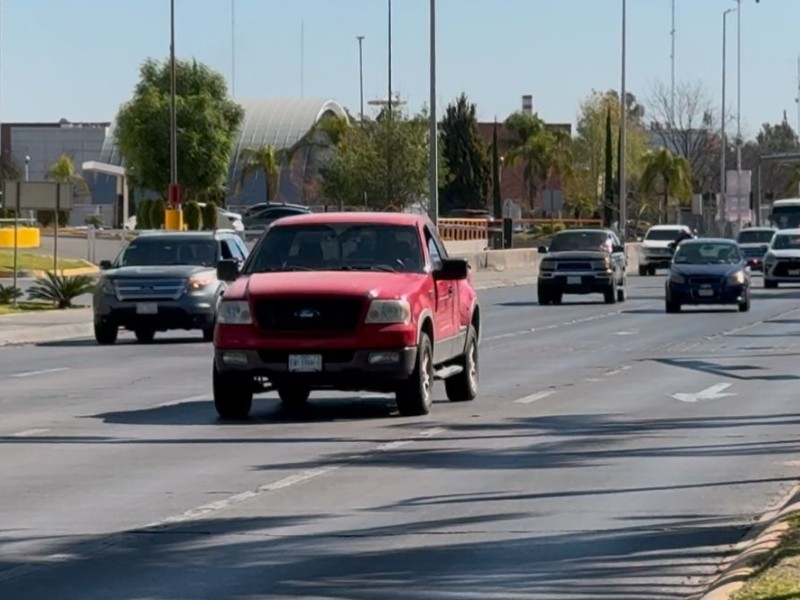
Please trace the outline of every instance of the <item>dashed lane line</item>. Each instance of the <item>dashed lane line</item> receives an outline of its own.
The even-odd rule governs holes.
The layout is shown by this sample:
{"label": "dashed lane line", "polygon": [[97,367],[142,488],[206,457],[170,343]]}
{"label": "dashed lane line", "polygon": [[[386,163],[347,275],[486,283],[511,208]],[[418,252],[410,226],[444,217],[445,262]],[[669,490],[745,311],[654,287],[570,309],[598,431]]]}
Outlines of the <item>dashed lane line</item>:
{"label": "dashed lane line", "polygon": [[15,378],[25,378],[67,371],[71,369],[68,367],[58,367],[56,368],[44,369],[15,373],[10,375],[10,377]]}
{"label": "dashed lane line", "polygon": [[268,494],[280,491],[322,476],[337,470],[347,465],[368,457],[375,452],[384,452],[406,446],[423,439],[428,439],[443,432],[444,428],[437,427],[424,430],[412,438],[383,443],[365,453],[356,453],[334,464],[325,465],[295,473],[276,481],[265,484],[254,489],[235,494],[227,498],[190,509],[180,514],[168,517],[144,526],[142,530],[159,529],[179,523],[196,520]]}
{"label": "dashed lane line", "polygon": [[546,398],[556,393],[556,390],[544,390],[524,397],[514,401],[515,403],[522,404],[530,404]]}

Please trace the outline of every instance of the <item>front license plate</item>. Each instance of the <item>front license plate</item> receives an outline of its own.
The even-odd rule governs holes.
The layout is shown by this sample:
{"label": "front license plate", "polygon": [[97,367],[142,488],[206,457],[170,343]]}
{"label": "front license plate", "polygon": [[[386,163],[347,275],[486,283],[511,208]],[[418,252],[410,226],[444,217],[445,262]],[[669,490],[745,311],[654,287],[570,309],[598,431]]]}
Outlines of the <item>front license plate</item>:
{"label": "front license plate", "polygon": [[714,291],[710,289],[702,289],[698,291],[699,295],[700,296],[709,297],[714,295]]}
{"label": "front license plate", "polygon": [[788,273],[791,276],[799,276],[800,274],[800,270],[794,269],[796,270],[789,270]]}
{"label": "front license plate", "polygon": [[137,314],[149,315],[158,314],[158,303],[138,303],[136,306],[136,310]]}
{"label": "front license plate", "polygon": [[568,277],[567,278],[567,284],[570,285],[581,285],[583,279],[579,276],[570,276]]}
{"label": "front license plate", "polygon": [[322,371],[322,355],[289,355],[288,364],[288,368],[290,372],[318,372]]}

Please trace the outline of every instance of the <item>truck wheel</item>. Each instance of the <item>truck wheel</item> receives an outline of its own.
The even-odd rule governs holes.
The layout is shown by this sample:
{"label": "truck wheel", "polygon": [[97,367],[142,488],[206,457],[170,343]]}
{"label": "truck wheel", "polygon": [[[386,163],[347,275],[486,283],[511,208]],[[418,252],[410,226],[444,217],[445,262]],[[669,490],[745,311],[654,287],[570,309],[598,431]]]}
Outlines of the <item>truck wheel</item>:
{"label": "truck wheel", "polygon": [[212,382],[214,403],[217,414],[223,420],[241,420],[249,417],[253,398],[253,388],[250,381],[244,376],[220,373],[214,365],[212,375]]}
{"label": "truck wheel", "polygon": [[649,267],[648,268],[648,275],[653,276],[655,276],[657,270],[655,266],[651,266]]}
{"label": "truck wheel", "polygon": [[429,336],[423,332],[420,336],[420,340],[418,345],[417,362],[413,373],[406,381],[402,383],[396,393],[396,400],[399,411],[402,416],[417,416],[429,414],[432,402],[432,391],[434,380],[433,355],[431,342]]}
{"label": "truck wheel", "polygon": [[773,289],[778,288],[778,282],[772,280],[766,279],[764,281],[764,288],[767,289]]}
{"label": "truck wheel", "polygon": [[153,341],[155,336],[155,330],[142,328],[134,330],[135,337],[139,343],[149,343]]}
{"label": "truck wheel", "polygon": [[467,338],[466,353],[459,359],[459,363],[463,368],[463,372],[446,379],[445,384],[446,393],[449,401],[454,402],[472,401],[476,398],[478,389],[479,373],[479,355],[477,341],[477,336],[474,327],[470,326]]}
{"label": "truck wheel", "polygon": [[563,293],[560,289],[559,291],[553,292],[553,295],[551,297],[551,303],[555,305],[561,305],[562,303],[563,297]]}
{"label": "truck wheel", "polygon": [[118,335],[118,327],[111,325],[94,323],[94,333],[97,343],[101,345],[112,345],[116,342]]}
{"label": "truck wheel", "polygon": [[214,338],[214,325],[206,328],[202,330],[203,342],[213,342]]}
{"label": "truck wheel", "polygon": [[665,308],[666,312],[672,314],[681,312],[681,305],[680,303],[667,300],[665,304]]}
{"label": "truck wheel", "polygon": [[640,276],[647,276],[649,273],[647,266],[641,265],[638,268],[639,277]]}
{"label": "truck wheel", "polygon": [[310,389],[303,386],[282,386],[277,388],[278,395],[283,404],[290,407],[298,407],[307,403],[310,395]]}
{"label": "truck wheel", "polygon": [[544,306],[550,304],[552,301],[552,295],[546,290],[541,288],[537,288],[537,293],[538,301],[539,305],[543,305]]}

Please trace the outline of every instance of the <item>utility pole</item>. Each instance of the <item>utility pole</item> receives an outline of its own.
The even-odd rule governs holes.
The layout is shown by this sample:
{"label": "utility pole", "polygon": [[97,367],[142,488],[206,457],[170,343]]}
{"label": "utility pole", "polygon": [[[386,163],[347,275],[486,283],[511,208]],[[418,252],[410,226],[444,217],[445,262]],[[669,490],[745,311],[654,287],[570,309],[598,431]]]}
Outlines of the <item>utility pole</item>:
{"label": "utility pole", "polygon": [[723,16],[722,55],[722,92],[721,109],[722,113],[721,120],[721,155],[720,178],[721,209],[722,213],[723,228],[727,222],[727,196],[726,158],[727,152],[726,121],[727,120],[726,105],[726,94],[727,30],[727,15],[737,9],[730,8],[724,11]]}
{"label": "utility pole", "polygon": [[235,22],[235,0],[231,0],[231,97],[235,97]]}
{"label": "utility pole", "polygon": [[388,4],[388,87],[387,110],[386,119],[387,117],[387,178],[386,183],[387,197],[386,201],[387,205],[392,204],[392,135],[393,108],[392,97],[392,0],[387,0]]}
{"label": "utility pole", "polygon": [[178,184],[177,155],[177,126],[176,103],[177,86],[176,77],[175,42],[175,0],[170,0],[170,115],[170,185],[169,196],[171,208],[177,208],[180,204],[180,190]]}
{"label": "utility pole", "polygon": [[741,182],[742,160],[741,113],[741,4],[742,0],[737,0],[738,7],[737,12],[737,141],[736,146],[737,152],[736,156],[737,162],[737,191],[738,225],[740,231],[743,225],[742,212],[742,199]]}
{"label": "utility pole", "polygon": [[438,133],[436,91],[436,23],[435,8],[436,0],[430,0],[430,86],[429,145],[429,207],[430,217],[434,225],[438,225]]}
{"label": "utility pole", "polygon": [[675,12],[675,0],[671,0],[671,20],[672,24],[671,29],[671,104],[670,109],[671,115],[671,120],[674,125],[675,122],[675,47],[676,41],[675,37],[676,35]]}
{"label": "utility pole", "polygon": [[620,223],[619,230],[624,244],[627,236],[627,194],[626,171],[626,141],[627,118],[626,85],[626,0],[622,0],[621,64],[621,81],[620,108],[621,112],[620,121],[619,181],[620,189],[619,217]]}
{"label": "utility pole", "polygon": [[364,117],[364,95],[363,72],[363,41],[366,37],[362,35],[361,36],[357,36],[357,38],[359,49],[359,71],[360,93],[360,119],[363,125]]}

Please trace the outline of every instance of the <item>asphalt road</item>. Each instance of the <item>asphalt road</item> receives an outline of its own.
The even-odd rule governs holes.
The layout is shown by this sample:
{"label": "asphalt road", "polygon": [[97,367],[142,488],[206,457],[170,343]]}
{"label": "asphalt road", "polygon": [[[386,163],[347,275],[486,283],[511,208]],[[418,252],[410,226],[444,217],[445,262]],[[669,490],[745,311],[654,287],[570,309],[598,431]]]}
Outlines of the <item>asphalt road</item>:
{"label": "asphalt road", "polygon": [[302,598],[309,599],[635,599],[689,598],[700,591],[758,515],[787,494],[800,476],[797,393],[800,322],[800,289],[757,290],[751,312],[689,310],[676,316],[663,313],[663,278],[631,278],[630,301],[617,306],[573,301],[558,307],[538,307],[531,286],[482,292],[485,328],[482,347],[481,396],[471,404],[448,404],[441,388],[432,415],[424,418],[398,418],[389,398],[318,394],[308,415],[286,414],[271,395],[257,402],[252,421],[234,424],[217,423],[209,397],[211,348],[196,336],[163,338],[152,345],[136,345],[127,334],[117,346],[98,348],[91,340],[0,349],[0,598],[114,600]]}

